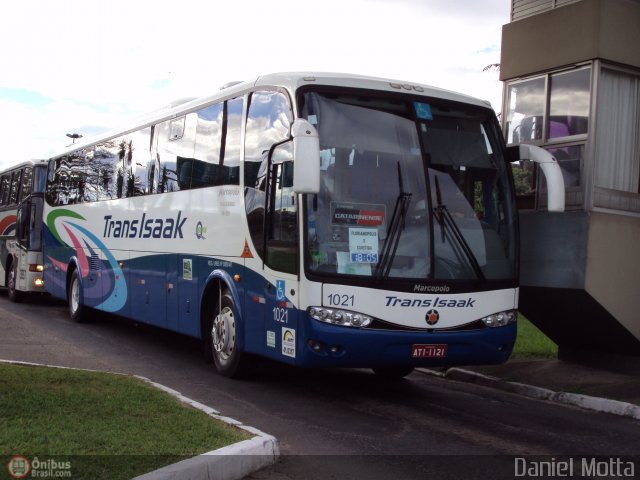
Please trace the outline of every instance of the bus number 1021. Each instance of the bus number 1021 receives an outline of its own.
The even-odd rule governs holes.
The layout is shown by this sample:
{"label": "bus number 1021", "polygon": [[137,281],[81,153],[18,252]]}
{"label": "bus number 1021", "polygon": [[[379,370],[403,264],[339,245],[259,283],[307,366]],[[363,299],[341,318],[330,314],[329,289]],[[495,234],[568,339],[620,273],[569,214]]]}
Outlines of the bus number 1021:
{"label": "bus number 1021", "polygon": [[354,295],[338,294],[329,294],[327,297],[328,303],[330,306],[353,307],[354,305]]}

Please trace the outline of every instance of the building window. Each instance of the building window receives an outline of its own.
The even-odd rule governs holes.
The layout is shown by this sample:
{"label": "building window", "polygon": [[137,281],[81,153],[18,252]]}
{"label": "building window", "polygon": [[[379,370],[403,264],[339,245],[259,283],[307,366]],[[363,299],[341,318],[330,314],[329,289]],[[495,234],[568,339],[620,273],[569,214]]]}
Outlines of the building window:
{"label": "building window", "polygon": [[544,76],[508,85],[507,137],[507,143],[514,144],[538,140],[542,140],[543,124],[543,119],[545,107],[545,92],[546,80]]}
{"label": "building window", "polygon": [[590,95],[590,68],[550,75],[550,82],[549,120],[547,126],[547,139],[555,139],[583,134],[587,134],[589,113]]}
{"label": "building window", "polygon": [[507,90],[506,137],[508,144],[531,143],[541,144],[563,140],[575,140],[576,135],[585,137],[588,132],[589,107],[591,98],[590,89],[591,67],[586,67],[575,70],[555,73],[510,83]]}
{"label": "building window", "polygon": [[557,146],[546,148],[556,159],[562,171],[565,187],[567,191],[573,188],[580,187],[581,183],[581,172],[584,153],[584,144],[578,144],[580,145],[561,146]]}
{"label": "building window", "polygon": [[640,193],[640,124],[640,76],[608,69],[602,69],[599,82],[598,113],[597,111],[596,156],[595,186],[599,187],[633,193]]}
{"label": "building window", "polygon": [[[591,96],[591,65],[573,70],[557,72],[509,83],[507,89],[505,136],[508,144],[531,143],[544,147],[557,159],[562,170],[567,194],[566,202],[567,208],[581,208],[584,200],[582,192],[582,171],[589,124]],[[518,206],[522,209],[543,208],[545,202],[540,193],[547,191],[543,176],[539,175],[535,166],[525,164],[511,166],[516,180]]]}

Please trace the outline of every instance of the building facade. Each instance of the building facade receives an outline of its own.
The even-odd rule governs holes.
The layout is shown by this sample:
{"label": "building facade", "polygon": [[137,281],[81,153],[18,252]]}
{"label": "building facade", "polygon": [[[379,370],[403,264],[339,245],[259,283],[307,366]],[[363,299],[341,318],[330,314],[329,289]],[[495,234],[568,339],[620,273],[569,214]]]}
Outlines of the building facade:
{"label": "building facade", "polygon": [[640,0],[512,0],[511,22],[503,26],[500,77],[505,83],[502,115],[504,134],[509,144],[530,143],[542,146],[556,157],[562,168],[566,190],[566,212],[558,214],[544,212],[545,190],[544,179],[531,164],[513,167],[517,185],[522,239],[520,310],[560,346],[560,355],[588,355],[594,351],[640,357]]}

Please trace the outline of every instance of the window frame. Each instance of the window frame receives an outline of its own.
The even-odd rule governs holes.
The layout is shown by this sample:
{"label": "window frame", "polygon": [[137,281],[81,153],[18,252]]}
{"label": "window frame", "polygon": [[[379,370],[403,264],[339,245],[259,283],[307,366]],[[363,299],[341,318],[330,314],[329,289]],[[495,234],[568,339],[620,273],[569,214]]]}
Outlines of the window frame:
{"label": "window frame", "polygon": [[[524,142],[518,142],[542,146],[549,146],[557,144],[563,144],[580,141],[586,142],[593,124],[593,116],[592,101],[595,89],[594,78],[593,78],[595,67],[592,63],[588,63],[579,65],[569,69],[563,69],[551,71],[541,74],[516,79],[505,82],[504,95],[504,109],[505,121],[503,125],[503,136],[508,143],[508,132],[509,123],[507,119],[509,112],[510,97],[511,87],[534,80],[544,78],[544,97],[543,112],[542,135],[540,139],[531,140]],[[552,86],[551,77],[575,72],[581,70],[590,70],[589,101],[588,124],[587,133],[565,136],[561,137],[549,138],[549,129],[551,106],[551,92]],[[519,143],[513,142],[506,145],[515,145]]]}

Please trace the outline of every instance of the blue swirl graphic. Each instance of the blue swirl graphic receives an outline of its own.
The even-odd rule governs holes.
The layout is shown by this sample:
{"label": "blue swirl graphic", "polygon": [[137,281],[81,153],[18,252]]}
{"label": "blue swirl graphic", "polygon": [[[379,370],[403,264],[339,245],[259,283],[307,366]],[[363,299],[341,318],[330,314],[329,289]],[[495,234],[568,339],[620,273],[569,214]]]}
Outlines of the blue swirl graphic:
{"label": "blue swirl graphic", "polygon": [[71,226],[83,233],[87,237],[99,248],[103,251],[110,266],[114,274],[114,286],[109,296],[101,303],[94,307],[109,312],[116,312],[123,308],[127,299],[127,288],[125,278],[119,264],[112,254],[100,240],[95,235],[85,228],[75,223],[66,222]]}

